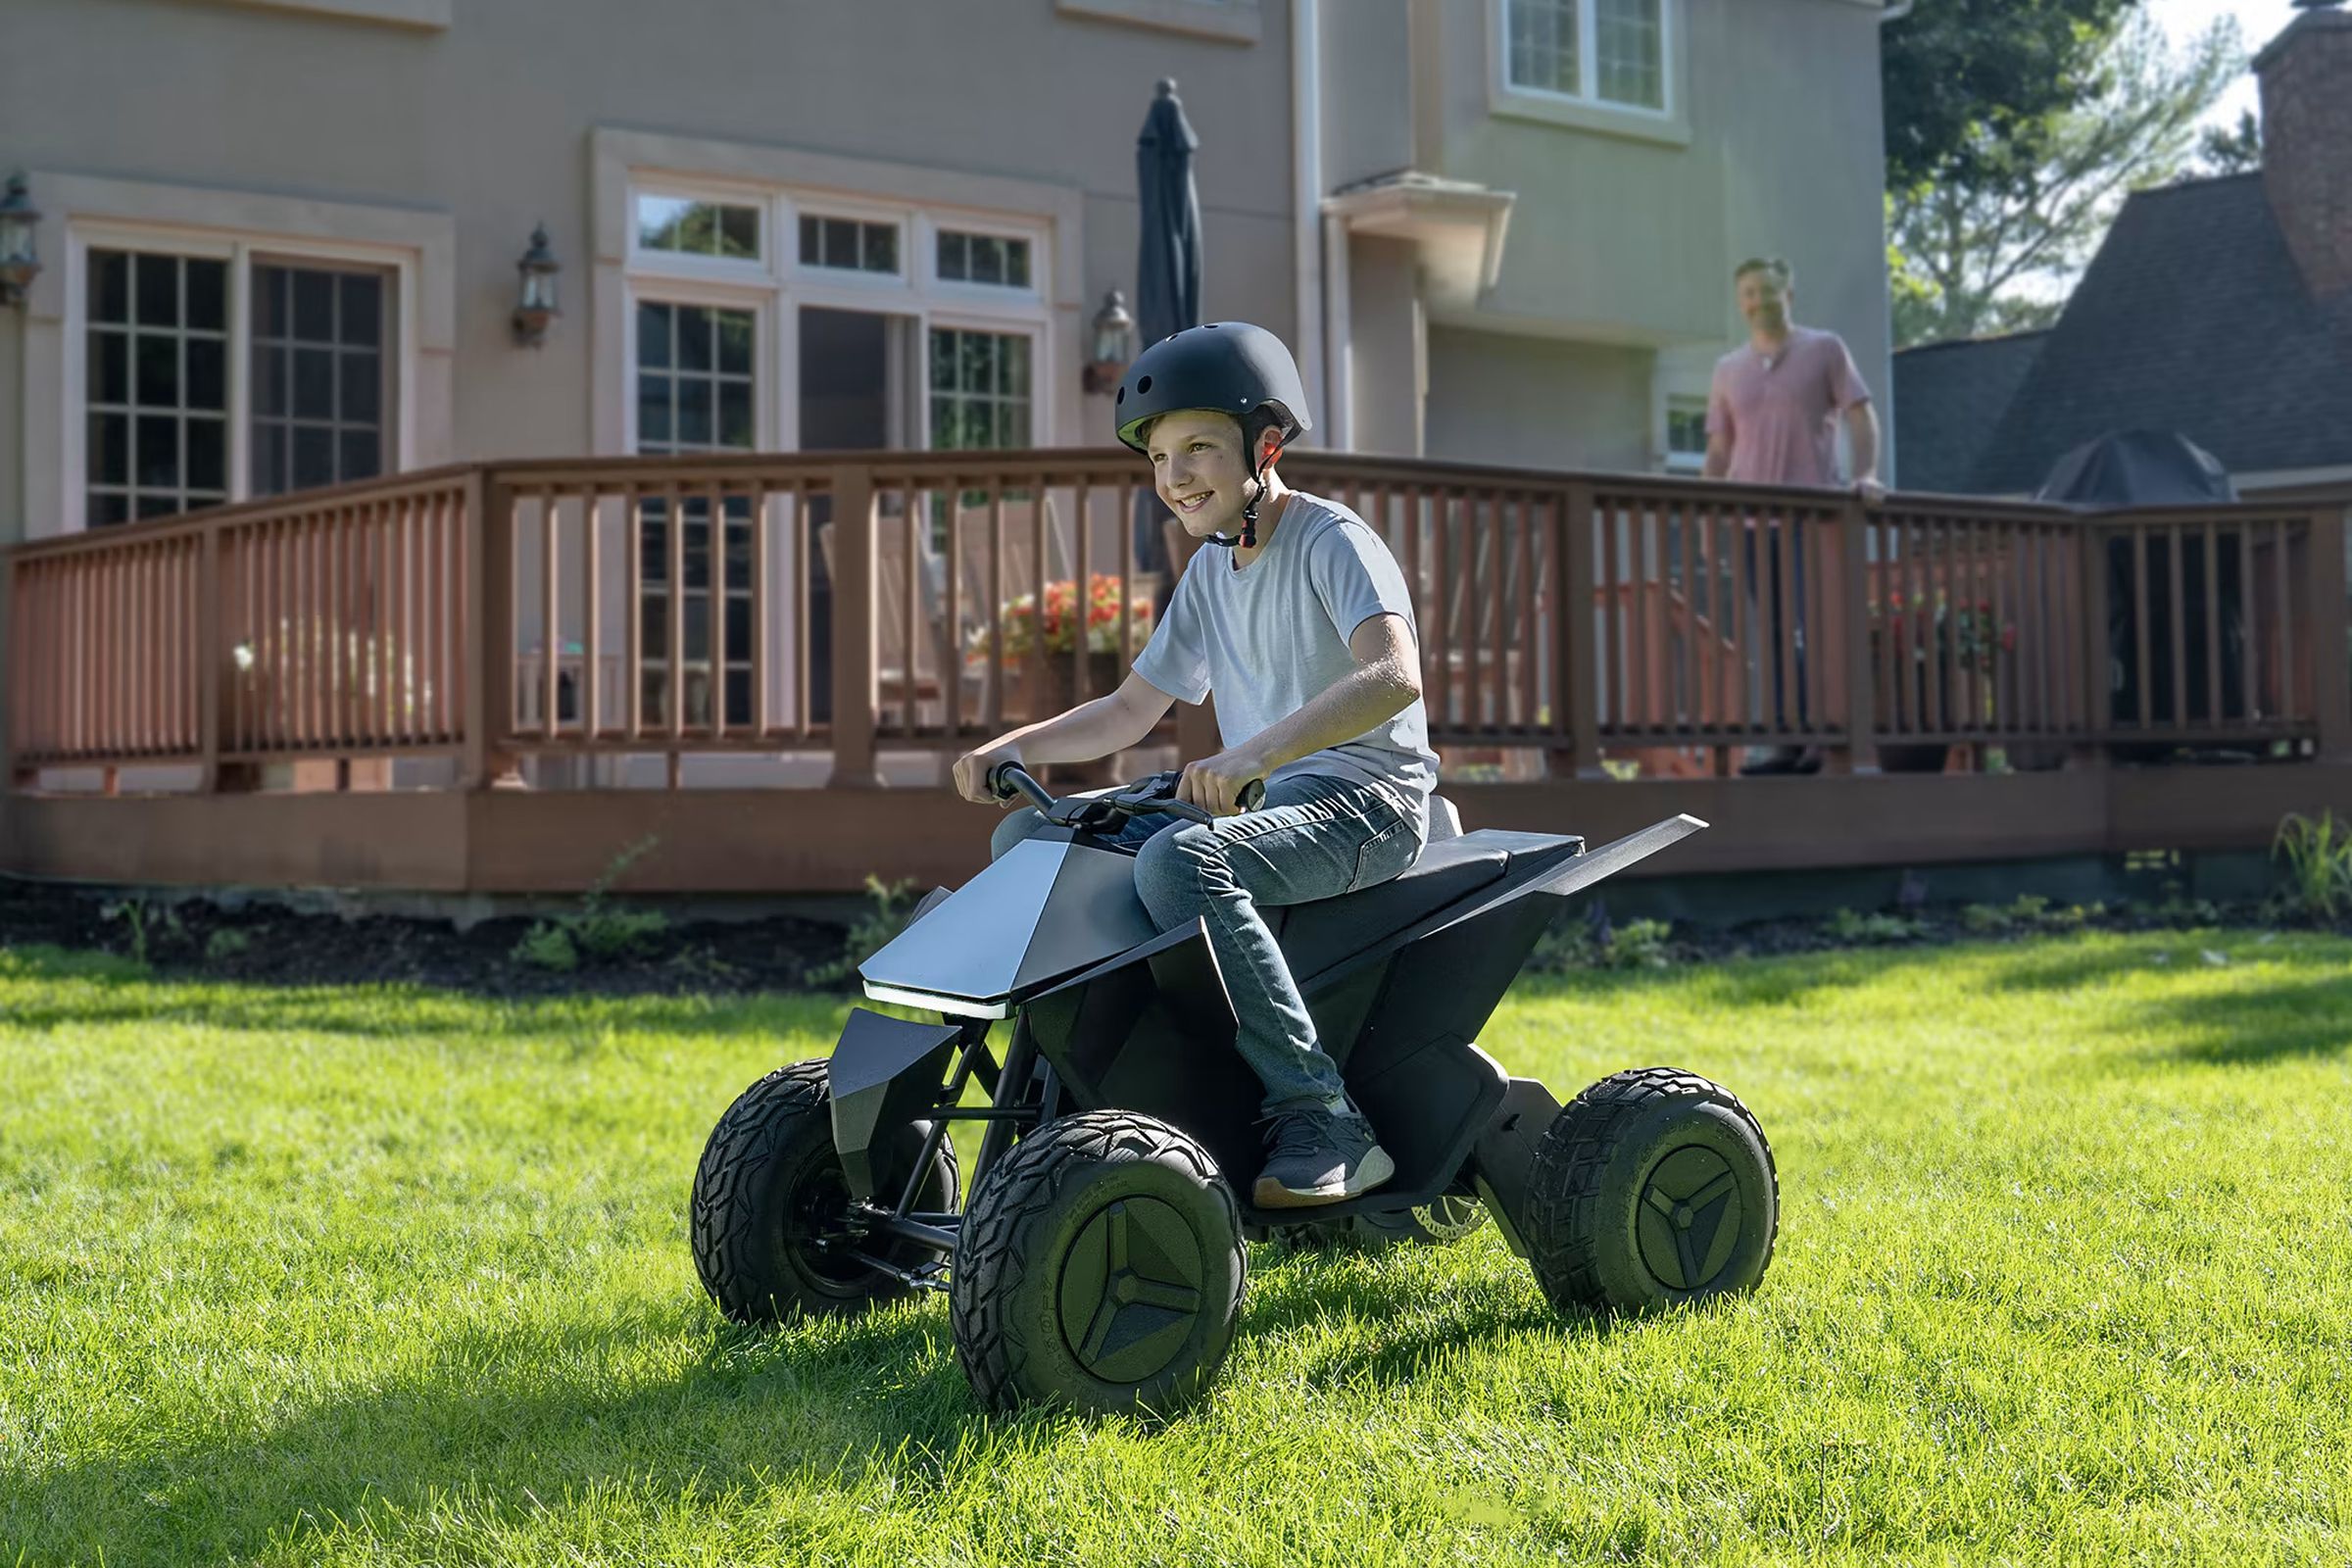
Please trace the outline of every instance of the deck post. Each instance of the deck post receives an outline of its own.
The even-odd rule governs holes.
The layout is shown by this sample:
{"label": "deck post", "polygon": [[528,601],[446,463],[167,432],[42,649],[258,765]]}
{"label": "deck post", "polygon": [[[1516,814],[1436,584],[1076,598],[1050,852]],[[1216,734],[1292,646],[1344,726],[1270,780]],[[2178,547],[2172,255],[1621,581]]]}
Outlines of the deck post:
{"label": "deck post", "polygon": [[211,795],[220,787],[221,687],[224,679],[233,678],[233,662],[221,641],[220,528],[208,524],[200,536],[196,601],[195,659],[198,685],[199,793]]}
{"label": "deck post", "polygon": [[463,631],[465,710],[460,788],[517,787],[521,781],[514,757],[498,748],[513,720],[514,676],[513,490],[492,468],[475,468],[466,476],[464,550],[466,571]]}
{"label": "deck post", "polygon": [[37,777],[37,770],[19,766],[17,739],[28,713],[31,685],[27,650],[31,639],[20,619],[24,612],[18,594],[18,565],[14,552],[0,552],[0,628],[6,631],[5,647],[9,650],[4,686],[0,686],[0,787],[14,793],[30,787]]}
{"label": "deck post", "polygon": [[1845,769],[1857,774],[1874,774],[1880,771],[1876,735],[1875,691],[1871,639],[1870,575],[1868,554],[1868,516],[1860,496],[1849,496],[1838,514],[1840,568],[1841,638],[1846,710]]}
{"label": "deck post", "polygon": [[844,465],[832,470],[831,483],[835,548],[832,559],[832,732],[834,766],[828,784],[834,788],[876,788],[882,784],[874,754],[877,700],[876,528],[873,471],[867,466]]}
{"label": "deck post", "polygon": [[2329,506],[2316,509],[2312,516],[2306,612],[2314,658],[2312,696],[2317,725],[2317,760],[2326,763],[2352,760],[2352,642],[2347,635],[2347,509]]}
{"label": "deck post", "polygon": [[2104,735],[2114,721],[2107,573],[2107,539],[2095,522],[2084,521],[2072,531],[2072,548],[2076,561],[2082,609],[2081,678],[2076,700],[2083,705],[2082,721],[2070,750],[2070,766],[2104,768],[2110,760]]}
{"label": "deck post", "polygon": [[1593,492],[1590,484],[1579,482],[1564,487],[1557,500],[1560,511],[1553,564],[1546,587],[1553,593],[1559,608],[1553,621],[1554,646],[1530,652],[1550,662],[1552,699],[1561,711],[1554,717],[1554,727],[1564,727],[1572,739],[1569,749],[1546,754],[1546,766],[1555,773],[1583,780],[1605,779],[1598,739],[1598,670],[1593,662],[1596,643]]}

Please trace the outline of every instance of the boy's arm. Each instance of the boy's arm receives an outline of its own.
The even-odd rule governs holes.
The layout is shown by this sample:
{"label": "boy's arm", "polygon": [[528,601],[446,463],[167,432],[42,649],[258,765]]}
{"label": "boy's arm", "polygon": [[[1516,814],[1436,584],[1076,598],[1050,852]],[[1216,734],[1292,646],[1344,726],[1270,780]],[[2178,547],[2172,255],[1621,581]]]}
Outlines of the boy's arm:
{"label": "boy's arm", "polygon": [[1049,718],[1007,733],[957,760],[954,772],[956,788],[963,798],[982,804],[995,803],[985,783],[988,772],[1001,762],[1014,760],[1027,765],[1093,760],[1141,744],[1175,700],[1131,671],[1116,690]]}
{"label": "boy's arm", "polygon": [[1402,616],[1392,612],[1373,615],[1357,625],[1348,642],[1355,667],[1297,710],[1241,745],[1186,766],[1178,796],[1221,816],[1239,810],[1239,793],[1251,781],[1264,778],[1283,765],[1357,738],[1396,714],[1421,697],[1420,662],[1415,638]]}

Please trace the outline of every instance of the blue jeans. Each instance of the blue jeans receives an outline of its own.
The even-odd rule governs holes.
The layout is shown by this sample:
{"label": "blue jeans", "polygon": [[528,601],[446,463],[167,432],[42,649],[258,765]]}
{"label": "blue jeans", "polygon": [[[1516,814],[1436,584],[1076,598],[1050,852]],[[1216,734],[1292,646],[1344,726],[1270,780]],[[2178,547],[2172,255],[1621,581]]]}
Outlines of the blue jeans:
{"label": "blue jeans", "polygon": [[[1139,846],[1135,870],[1136,891],[1160,930],[1171,930],[1201,917],[1238,1018],[1237,1048],[1264,1084],[1263,1111],[1345,1104],[1345,1091],[1336,1062],[1320,1049],[1313,1025],[1282,953],[1258,909],[1335,897],[1395,878],[1415,862],[1426,839],[1426,818],[1401,811],[1385,794],[1369,786],[1333,776],[1303,775],[1271,783],[1261,808],[1201,825],[1162,814],[1129,818],[1117,841]],[[1044,821],[1033,808],[1010,813],[993,835],[992,859],[1039,829]]]}

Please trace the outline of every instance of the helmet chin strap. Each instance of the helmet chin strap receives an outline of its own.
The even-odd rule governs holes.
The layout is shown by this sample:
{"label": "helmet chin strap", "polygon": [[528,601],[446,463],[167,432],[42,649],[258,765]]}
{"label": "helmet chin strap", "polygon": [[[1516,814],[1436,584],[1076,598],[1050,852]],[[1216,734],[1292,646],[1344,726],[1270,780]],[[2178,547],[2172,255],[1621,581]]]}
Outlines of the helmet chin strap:
{"label": "helmet chin strap", "polygon": [[1243,510],[1243,527],[1237,536],[1210,534],[1208,542],[1229,548],[1256,549],[1257,508],[1265,487],[1261,476],[1265,464],[1261,461],[1254,466],[1250,475],[1250,488]]}

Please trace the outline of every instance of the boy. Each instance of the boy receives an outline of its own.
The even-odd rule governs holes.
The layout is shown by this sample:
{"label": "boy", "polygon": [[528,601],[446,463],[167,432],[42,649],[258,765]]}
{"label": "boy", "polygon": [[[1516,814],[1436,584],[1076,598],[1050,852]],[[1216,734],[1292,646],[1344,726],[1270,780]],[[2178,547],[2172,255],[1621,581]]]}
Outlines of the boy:
{"label": "boy", "polygon": [[[1264,1084],[1267,1158],[1251,1195],[1258,1207],[1300,1207],[1348,1200],[1389,1180],[1396,1167],[1348,1098],[1259,908],[1333,897],[1396,877],[1421,854],[1438,762],[1427,742],[1413,609],[1401,574],[1380,536],[1343,505],[1287,488],[1274,467],[1285,443],[1310,427],[1298,368],[1277,337],[1244,322],[1184,328],[1137,359],[1117,392],[1118,438],[1151,459],[1156,492],[1190,535],[1229,548],[1198,551],[1133,670],[1114,693],[1001,737],[956,760],[954,779],[964,798],[988,804],[987,776],[997,764],[1087,761],[1140,744],[1175,701],[1200,702],[1213,690],[1223,751],[1186,765],[1177,794],[1218,818],[1206,825],[1161,816],[1131,819],[1138,896],[1163,931],[1202,918],[1239,1019],[1238,1048]],[[999,856],[1040,825],[1027,808],[1001,824],[992,847]],[[1267,786],[1261,808],[1237,815],[1240,793],[1258,778]]]}

